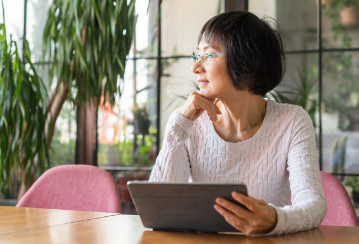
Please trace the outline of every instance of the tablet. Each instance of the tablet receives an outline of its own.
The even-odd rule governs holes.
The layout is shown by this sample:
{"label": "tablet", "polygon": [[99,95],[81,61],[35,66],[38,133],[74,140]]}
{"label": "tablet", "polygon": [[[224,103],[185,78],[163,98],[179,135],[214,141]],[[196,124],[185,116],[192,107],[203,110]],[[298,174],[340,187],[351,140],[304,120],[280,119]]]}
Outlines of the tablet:
{"label": "tablet", "polygon": [[214,208],[216,198],[221,197],[240,205],[232,198],[231,193],[234,191],[247,195],[247,190],[244,184],[205,183],[162,183],[142,181],[128,181],[128,188],[138,213],[144,226],[156,230],[186,231],[203,232],[240,232],[228,224],[225,220]]}

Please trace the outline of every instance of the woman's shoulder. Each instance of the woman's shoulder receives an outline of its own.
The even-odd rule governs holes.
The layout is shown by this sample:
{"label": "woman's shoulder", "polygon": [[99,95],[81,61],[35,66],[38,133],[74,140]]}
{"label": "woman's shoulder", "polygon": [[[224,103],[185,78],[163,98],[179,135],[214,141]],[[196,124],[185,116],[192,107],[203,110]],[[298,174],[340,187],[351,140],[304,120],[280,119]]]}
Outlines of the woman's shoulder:
{"label": "woman's shoulder", "polygon": [[268,100],[272,119],[273,119],[280,123],[286,123],[301,124],[305,123],[312,124],[312,120],[310,116],[306,110],[302,107],[298,105],[291,104],[285,103],[279,103],[275,101],[271,100]]}
{"label": "woman's shoulder", "polygon": [[284,103],[280,103],[273,100],[266,100],[268,101],[271,113],[273,115],[277,117],[285,117],[289,116],[295,118],[299,116],[303,117],[309,116],[308,112],[301,107],[302,106],[292,104]]}

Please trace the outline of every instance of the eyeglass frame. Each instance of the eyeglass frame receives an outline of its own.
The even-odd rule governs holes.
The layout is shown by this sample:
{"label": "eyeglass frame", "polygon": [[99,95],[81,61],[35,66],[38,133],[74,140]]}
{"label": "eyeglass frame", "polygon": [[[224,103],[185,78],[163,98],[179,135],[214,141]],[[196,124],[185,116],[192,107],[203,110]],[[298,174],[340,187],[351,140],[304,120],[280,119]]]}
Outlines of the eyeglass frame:
{"label": "eyeglass frame", "polygon": [[[191,56],[194,61],[194,63],[198,62],[198,60],[202,60],[203,62],[207,62],[206,61],[208,57],[222,55],[227,54],[227,52],[222,53],[210,54],[205,55],[202,59],[201,56],[196,54],[195,52],[191,53],[194,55]],[[198,58],[199,57],[201,58]]]}

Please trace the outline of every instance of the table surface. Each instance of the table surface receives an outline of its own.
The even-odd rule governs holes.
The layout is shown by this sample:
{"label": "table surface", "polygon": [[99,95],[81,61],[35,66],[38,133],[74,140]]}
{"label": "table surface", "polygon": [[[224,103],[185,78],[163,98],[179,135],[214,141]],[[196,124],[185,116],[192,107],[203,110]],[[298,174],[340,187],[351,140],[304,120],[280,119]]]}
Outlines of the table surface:
{"label": "table surface", "polygon": [[264,243],[264,244],[275,243],[283,244],[302,243],[308,244],[315,243],[324,243],[328,244],[335,243],[359,243],[359,227],[319,226],[321,227],[311,230],[287,235],[267,237],[247,237],[242,235],[236,234],[194,233],[155,231],[143,227],[139,216],[64,210],[54,210],[27,208],[5,207],[0,207],[0,243],[25,243],[29,244],[52,243],[84,243],[88,244],[95,243],[175,243],[243,243],[247,244]]}

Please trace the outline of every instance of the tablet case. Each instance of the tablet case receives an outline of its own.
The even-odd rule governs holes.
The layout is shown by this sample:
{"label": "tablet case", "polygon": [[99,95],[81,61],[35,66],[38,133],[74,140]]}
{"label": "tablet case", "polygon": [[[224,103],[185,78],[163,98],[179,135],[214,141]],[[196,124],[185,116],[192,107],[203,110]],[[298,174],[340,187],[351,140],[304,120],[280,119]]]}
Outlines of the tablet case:
{"label": "tablet case", "polygon": [[129,181],[128,187],[138,213],[144,226],[156,230],[186,231],[205,232],[240,232],[228,224],[225,220],[214,208],[216,198],[221,197],[240,205],[232,198],[231,193],[234,191],[247,195],[247,190],[244,184],[199,183],[159,183],[143,181]]}

